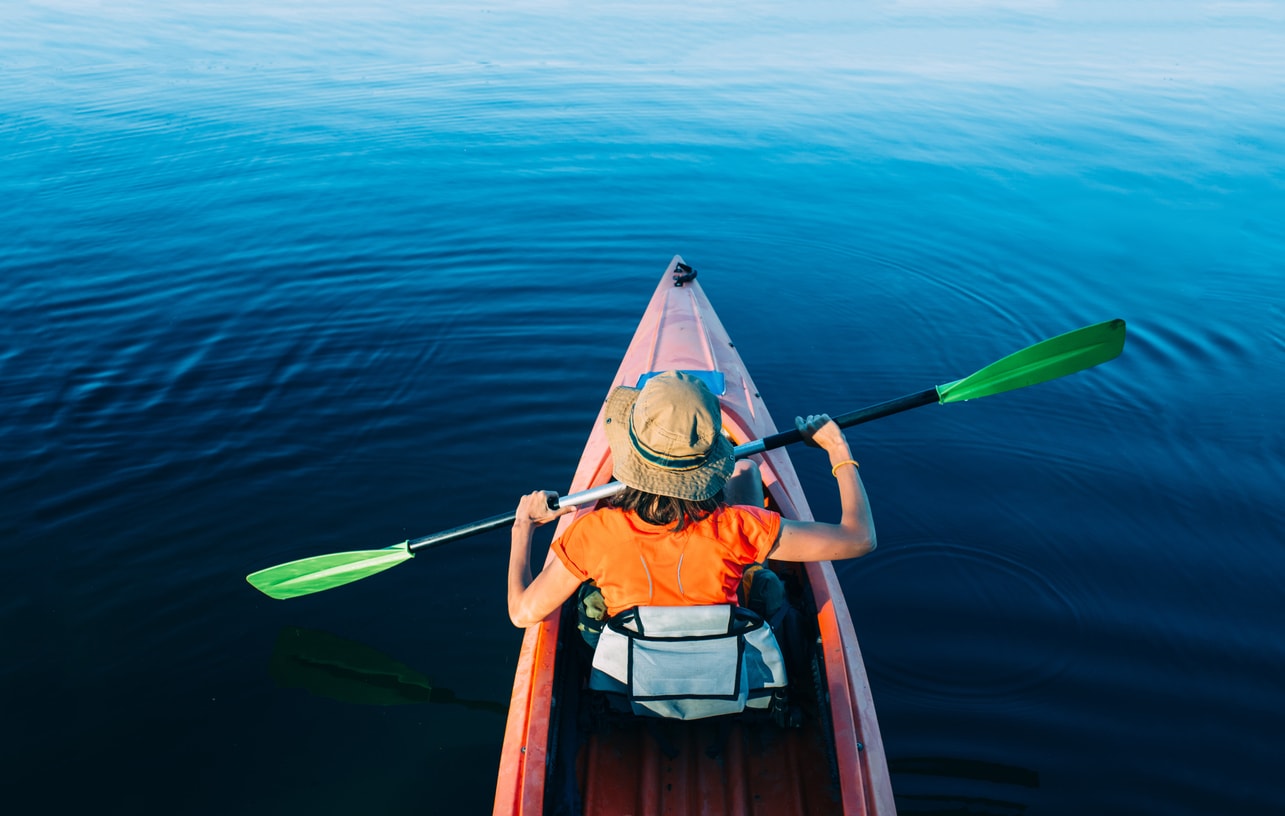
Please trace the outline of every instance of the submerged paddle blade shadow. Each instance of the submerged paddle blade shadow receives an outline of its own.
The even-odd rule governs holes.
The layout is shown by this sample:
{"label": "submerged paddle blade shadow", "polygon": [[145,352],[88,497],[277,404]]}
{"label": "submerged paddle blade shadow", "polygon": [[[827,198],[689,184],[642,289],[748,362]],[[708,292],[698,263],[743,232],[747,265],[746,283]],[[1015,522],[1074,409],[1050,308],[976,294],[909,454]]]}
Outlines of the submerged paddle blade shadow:
{"label": "submerged paddle blade shadow", "polygon": [[924,815],[971,814],[978,816],[1024,816],[1035,798],[1031,792],[1041,787],[1038,771],[1019,766],[953,757],[904,757],[888,761],[889,772],[897,779],[898,803]]}
{"label": "submerged paddle blade shadow", "polygon": [[368,646],[321,631],[287,626],[279,632],[269,667],[270,674],[278,685],[285,688],[301,688],[321,697],[363,705],[399,705],[425,703],[451,704],[503,714],[508,710],[500,703],[459,699],[452,691],[434,686],[422,673]]}
{"label": "submerged paddle blade shadow", "polygon": [[397,705],[429,702],[433,692],[431,682],[424,675],[368,646],[320,631],[284,626],[279,633],[270,664],[270,674],[280,687],[301,688],[319,696],[351,703],[374,705]]}

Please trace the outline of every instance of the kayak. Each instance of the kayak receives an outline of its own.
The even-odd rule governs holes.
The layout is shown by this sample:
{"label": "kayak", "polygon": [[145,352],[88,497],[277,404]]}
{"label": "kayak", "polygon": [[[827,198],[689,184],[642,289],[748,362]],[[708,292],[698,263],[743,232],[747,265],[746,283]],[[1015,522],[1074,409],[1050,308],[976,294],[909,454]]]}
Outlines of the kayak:
{"label": "kayak", "polygon": [[[883,744],[855,630],[832,564],[772,562],[769,566],[784,578],[805,629],[807,671],[791,673],[790,696],[798,702],[799,716],[787,724],[733,716],[684,721],[637,717],[634,721],[599,723],[591,716],[574,599],[539,624],[526,629],[518,659],[502,750],[493,812],[498,816],[698,814],[893,814],[895,808]],[[778,432],[739,354],[688,265],[676,255],[654,292],[611,386],[636,386],[649,374],[669,370],[689,371],[704,379],[721,400],[725,433],[737,446]],[[813,519],[787,451],[778,448],[755,456],[761,467],[768,506],[790,519]],[[587,490],[612,481],[612,463],[600,410],[567,494]],[[561,518],[555,536],[591,505]]]}

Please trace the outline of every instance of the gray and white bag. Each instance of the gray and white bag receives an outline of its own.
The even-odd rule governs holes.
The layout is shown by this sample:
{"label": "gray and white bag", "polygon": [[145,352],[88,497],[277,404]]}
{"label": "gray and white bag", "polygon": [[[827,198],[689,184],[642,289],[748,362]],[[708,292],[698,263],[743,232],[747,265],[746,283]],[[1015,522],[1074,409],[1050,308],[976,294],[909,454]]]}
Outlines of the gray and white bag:
{"label": "gray and white bag", "polygon": [[702,606],[641,606],[618,614],[606,623],[595,651],[589,688],[625,696],[635,714],[688,720],[737,713],[747,709],[768,709],[775,691],[786,687],[787,680],[782,652],[770,627],[753,611],[736,605]]}

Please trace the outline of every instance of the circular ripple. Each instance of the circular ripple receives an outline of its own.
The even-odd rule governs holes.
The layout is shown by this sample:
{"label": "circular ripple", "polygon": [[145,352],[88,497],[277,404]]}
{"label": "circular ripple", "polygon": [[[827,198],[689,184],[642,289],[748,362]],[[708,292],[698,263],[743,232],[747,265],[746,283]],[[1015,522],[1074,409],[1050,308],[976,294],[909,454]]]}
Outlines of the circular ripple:
{"label": "circular ripple", "polygon": [[880,597],[878,609],[867,609],[859,626],[868,672],[883,689],[912,696],[996,704],[1016,703],[1063,672],[1075,655],[1083,626],[1072,602],[1049,578],[1028,566],[996,551],[960,544],[924,541],[894,544],[868,563],[845,570],[844,582],[853,596],[869,602]]}

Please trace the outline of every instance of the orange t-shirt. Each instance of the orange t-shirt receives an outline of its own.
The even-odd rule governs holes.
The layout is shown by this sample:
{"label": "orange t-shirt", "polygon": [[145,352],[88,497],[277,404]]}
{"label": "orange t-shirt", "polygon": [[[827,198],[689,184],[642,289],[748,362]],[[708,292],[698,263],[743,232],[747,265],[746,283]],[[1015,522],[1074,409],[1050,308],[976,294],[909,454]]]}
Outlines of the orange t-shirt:
{"label": "orange t-shirt", "polygon": [[737,602],[737,591],[746,565],[765,560],[779,536],[781,518],[778,513],[753,506],[724,506],[699,522],[688,524],[682,531],[674,532],[671,525],[657,526],[645,522],[634,513],[617,508],[601,508],[578,519],[551,546],[565,567],[582,581],[592,579],[601,591],[610,616],[638,605],[680,606]]}

